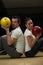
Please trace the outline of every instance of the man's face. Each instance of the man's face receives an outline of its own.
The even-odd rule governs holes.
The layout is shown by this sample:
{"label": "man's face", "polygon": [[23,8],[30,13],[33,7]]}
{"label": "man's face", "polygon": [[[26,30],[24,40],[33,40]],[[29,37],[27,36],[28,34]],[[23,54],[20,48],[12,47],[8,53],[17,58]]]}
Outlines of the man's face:
{"label": "man's face", "polygon": [[17,28],[19,26],[18,19],[16,18],[12,18],[12,28]]}

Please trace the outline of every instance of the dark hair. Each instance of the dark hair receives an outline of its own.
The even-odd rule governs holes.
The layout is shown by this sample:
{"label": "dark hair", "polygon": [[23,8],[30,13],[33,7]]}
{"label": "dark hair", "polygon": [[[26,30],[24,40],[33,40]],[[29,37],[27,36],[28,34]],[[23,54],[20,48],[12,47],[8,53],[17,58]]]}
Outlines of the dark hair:
{"label": "dark hair", "polygon": [[14,19],[18,19],[18,23],[20,23],[20,17],[18,16],[12,16],[12,20],[14,17]]}
{"label": "dark hair", "polygon": [[26,17],[25,19],[25,23],[26,25],[27,21],[32,20],[30,17]]}

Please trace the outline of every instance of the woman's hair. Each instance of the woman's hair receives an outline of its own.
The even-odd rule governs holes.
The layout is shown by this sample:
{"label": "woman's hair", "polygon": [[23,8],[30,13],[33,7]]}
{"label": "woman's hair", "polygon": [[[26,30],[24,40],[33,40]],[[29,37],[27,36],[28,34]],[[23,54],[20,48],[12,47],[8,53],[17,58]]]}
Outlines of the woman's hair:
{"label": "woman's hair", "polygon": [[32,20],[30,17],[26,17],[25,19],[25,23],[26,25],[27,21]]}

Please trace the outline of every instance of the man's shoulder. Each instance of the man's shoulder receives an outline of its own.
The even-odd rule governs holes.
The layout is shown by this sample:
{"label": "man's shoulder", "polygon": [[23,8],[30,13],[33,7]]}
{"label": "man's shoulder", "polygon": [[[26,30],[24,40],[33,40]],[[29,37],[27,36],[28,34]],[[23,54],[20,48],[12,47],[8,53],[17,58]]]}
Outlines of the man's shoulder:
{"label": "man's shoulder", "polygon": [[11,31],[16,31],[20,30],[20,27],[18,27],[14,29]]}
{"label": "man's shoulder", "polygon": [[22,33],[23,33],[20,27],[15,28],[17,29],[12,30],[13,33],[18,33],[16,34],[20,33],[19,34]]}

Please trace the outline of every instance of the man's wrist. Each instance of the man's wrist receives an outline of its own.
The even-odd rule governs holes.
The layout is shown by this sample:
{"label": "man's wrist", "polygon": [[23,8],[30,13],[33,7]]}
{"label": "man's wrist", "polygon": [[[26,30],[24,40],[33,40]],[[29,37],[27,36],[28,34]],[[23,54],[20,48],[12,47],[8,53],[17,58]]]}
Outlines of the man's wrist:
{"label": "man's wrist", "polygon": [[9,31],[9,27],[8,29],[7,27],[6,32]]}

